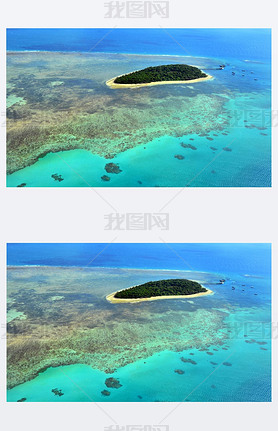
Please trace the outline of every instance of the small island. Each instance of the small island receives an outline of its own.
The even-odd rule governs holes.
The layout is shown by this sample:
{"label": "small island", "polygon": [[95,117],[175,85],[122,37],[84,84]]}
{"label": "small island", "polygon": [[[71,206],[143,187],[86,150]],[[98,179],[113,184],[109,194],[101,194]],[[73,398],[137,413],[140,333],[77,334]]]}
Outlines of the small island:
{"label": "small island", "polygon": [[201,284],[195,281],[184,279],[170,279],[166,280],[152,281],[139,285],[135,286],[109,294],[106,298],[109,302],[114,303],[136,302],[147,301],[162,299],[185,298],[189,298],[207,295],[212,293],[212,291],[203,287]]}
{"label": "small island", "polygon": [[163,84],[192,83],[212,79],[212,76],[208,75],[197,67],[184,64],[171,64],[169,65],[163,65],[151,67],[125,74],[109,80],[105,83],[111,88],[136,88],[144,86],[157,85]]}

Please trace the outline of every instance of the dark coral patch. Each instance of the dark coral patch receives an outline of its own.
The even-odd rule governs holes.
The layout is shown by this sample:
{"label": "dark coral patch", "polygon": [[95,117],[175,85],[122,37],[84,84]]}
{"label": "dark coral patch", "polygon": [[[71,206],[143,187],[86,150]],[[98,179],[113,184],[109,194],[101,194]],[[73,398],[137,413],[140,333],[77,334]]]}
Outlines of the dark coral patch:
{"label": "dark coral patch", "polygon": [[110,181],[110,177],[106,175],[104,175],[100,178],[104,181]]}
{"label": "dark coral patch", "polygon": [[110,162],[112,163],[108,163],[105,165],[105,169],[107,173],[112,173],[117,174],[121,172],[122,172],[122,171],[119,166],[118,164],[114,163]]}
{"label": "dark coral patch", "polygon": [[101,394],[105,396],[109,396],[110,394],[110,392],[106,390],[102,390],[104,391],[101,391]]}
{"label": "dark coral patch", "polygon": [[198,364],[197,363],[197,362],[191,359],[186,358],[182,357],[181,356],[181,361],[185,362],[186,363],[190,363],[194,365]]}
{"label": "dark coral patch", "polygon": [[117,389],[121,387],[122,387],[122,386],[119,381],[119,379],[111,377],[105,380],[105,385],[110,388],[114,388]]}
{"label": "dark coral patch", "polygon": [[190,144],[187,144],[182,142],[180,145],[184,148],[188,148],[193,150],[197,150],[198,149],[194,146]]}
{"label": "dark coral patch", "polygon": [[56,181],[60,182],[64,180],[60,174],[59,176],[56,172],[55,174],[52,174],[51,177]]}
{"label": "dark coral patch", "polygon": [[53,391],[51,392],[53,392],[56,397],[56,395],[59,396],[63,396],[64,394],[61,389],[55,388],[51,390]]}

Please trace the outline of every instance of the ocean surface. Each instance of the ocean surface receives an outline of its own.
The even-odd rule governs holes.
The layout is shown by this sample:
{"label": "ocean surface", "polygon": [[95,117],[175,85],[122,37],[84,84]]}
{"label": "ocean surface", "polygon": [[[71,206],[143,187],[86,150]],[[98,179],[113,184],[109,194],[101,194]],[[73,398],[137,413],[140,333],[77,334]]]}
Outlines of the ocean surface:
{"label": "ocean surface", "polygon": [[224,58],[236,58],[242,60],[261,60],[270,61],[271,57],[271,29],[173,29],[127,29],[101,29],[7,29],[7,51],[31,51],[82,52],[134,53],[141,54],[168,54]]}
{"label": "ocean surface", "polygon": [[[27,401],[75,401],[84,402],[101,401],[162,402],[173,401],[196,402],[266,402],[271,400],[271,246],[267,244],[170,244],[170,249],[162,244],[53,244],[8,244],[8,313],[13,343],[8,358],[8,373],[12,388],[7,391],[7,401],[17,401],[25,397]],[[150,280],[182,277],[197,280],[213,291],[213,295],[187,300],[167,300],[144,302],[137,304],[109,304],[105,298],[111,292]],[[17,340],[15,329],[24,336],[25,324],[34,335],[43,332],[48,349],[41,359],[33,338],[29,349],[34,352],[32,363],[29,356],[18,359],[16,346],[22,342]],[[33,366],[44,370],[23,384],[15,384],[20,375],[25,376]],[[105,380],[110,377],[117,378],[122,386],[115,388],[106,387]],[[58,389],[63,395],[56,395],[51,389]],[[220,278],[226,278],[223,285],[217,284]],[[84,359],[77,362],[75,355]],[[33,364],[40,360],[40,367]],[[108,390],[109,394],[103,394],[102,390]]]}
{"label": "ocean surface", "polygon": [[171,249],[165,245],[157,244],[119,244],[63,243],[30,243],[22,244],[12,243],[7,245],[7,264],[11,266],[37,265],[42,266],[52,266],[103,267],[153,269],[191,270],[213,272],[219,273],[226,272],[230,273],[251,274],[270,275],[270,246],[266,244],[227,244],[223,243],[201,244],[171,244]]}
{"label": "ocean surface", "polygon": [[[102,137],[110,144],[111,156],[92,151],[94,141],[90,141],[90,150],[80,148],[88,145],[75,144],[78,148],[71,149],[73,133],[67,135],[65,126],[64,137],[66,150],[45,153],[29,166],[12,172],[7,178],[7,185],[13,187],[24,184],[28,187],[182,187],[267,187],[271,186],[271,29],[152,29],[7,29],[7,49],[12,55],[8,63],[8,75],[15,76],[25,70],[39,81],[34,82],[34,88],[38,88],[38,82],[46,83],[44,71],[50,70],[54,81],[53,108],[64,94],[65,76],[58,73],[62,66],[52,69],[56,63],[51,56],[55,53],[64,54],[64,61],[80,64],[80,53],[91,61],[89,77],[93,80],[89,87],[95,97],[101,97],[108,117],[102,119],[107,125]],[[160,56],[175,56],[170,61],[194,63],[213,76],[213,80],[188,86],[177,85],[143,88],[131,94],[129,90],[121,90],[120,98],[115,99],[115,90],[106,89],[105,79],[156,63],[163,64]],[[26,101],[13,87],[8,97],[8,107],[25,110]],[[110,175],[110,181],[102,180],[107,162],[118,163],[122,172]],[[195,101],[198,113],[188,112],[184,97]],[[41,90],[33,100],[49,102],[51,87],[46,92],[45,100]],[[74,129],[74,137],[78,140],[78,131],[82,138],[89,127]],[[33,59],[23,65],[19,55],[33,55]],[[84,90],[84,81],[79,83],[75,75],[73,85],[81,85],[77,98]],[[117,139],[124,140],[124,150],[116,153],[113,148],[120,146]],[[197,151],[181,148],[181,143],[192,144]],[[218,107],[211,105],[219,96],[224,104]],[[196,132],[191,131],[192,118],[196,119]],[[216,125],[215,118],[222,119],[221,131]],[[54,180],[52,174],[62,175],[63,181]],[[127,132],[120,130],[125,116]],[[219,64],[226,64],[225,70],[216,70]],[[48,119],[49,112],[43,110],[41,115]],[[71,99],[73,110],[77,104],[76,99]],[[178,159],[174,156],[181,154],[185,159]],[[162,104],[161,100],[167,100],[167,107]],[[104,127],[98,118],[98,127]],[[100,65],[100,53],[104,62]],[[173,119],[172,124],[168,124],[169,118]],[[44,52],[44,60],[39,57]],[[90,122],[96,121],[92,115]],[[20,89],[23,83],[18,83]]]}

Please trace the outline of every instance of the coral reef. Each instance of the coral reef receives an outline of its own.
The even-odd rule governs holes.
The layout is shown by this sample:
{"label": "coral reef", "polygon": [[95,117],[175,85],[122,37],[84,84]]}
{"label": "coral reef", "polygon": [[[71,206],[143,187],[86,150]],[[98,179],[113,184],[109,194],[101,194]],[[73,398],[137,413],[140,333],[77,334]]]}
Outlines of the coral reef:
{"label": "coral reef", "polygon": [[59,176],[56,172],[55,174],[52,174],[51,177],[56,181],[60,182],[64,180],[60,174]]}
{"label": "coral reef", "polygon": [[105,390],[101,391],[101,394],[105,396],[110,396],[111,393],[109,391]]}
{"label": "coral reef", "polygon": [[110,388],[114,388],[117,389],[121,387],[122,387],[122,386],[119,381],[119,379],[111,377],[105,380],[105,385]]}
{"label": "coral reef", "polygon": [[197,150],[197,148],[191,144],[187,144],[182,142],[181,145],[183,148],[188,148],[193,150]]}
{"label": "coral reef", "polygon": [[[195,348],[206,348],[213,344],[223,345],[227,337],[226,332],[221,330],[225,316],[221,311],[202,308],[201,303],[195,311],[186,311],[180,301],[173,307],[170,301],[162,301],[146,302],[137,307],[126,305],[115,306],[106,301],[105,297],[110,291],[134,285],[136,280],[143,283],[151,279],[159,279],[166,274],[170,277],[184,276],[184,273],[119,269],[32,267],[15,267],[8,269],[8,303],[11,311],[16,310],[14,317],[7,325],[7,379],[9,388],[31,379],[49,367],[71,364],[86,364],[110,374],[118,368],[140,359],[147,358],[158,352],[166,350],[179,351]],[[20,319],[17,313],[24,313],[25,319]],[[53,300],[53,297],[63,297],[63,300]],[[192,277],[196,279],[198,275],[193,273]]]}
{"label": "coral reef", "polygon": [[189,363],[195,365],[197,365],[197,362],[191,359],[186,359],[188,358],[181,357],[181,361],[186,362],[184,363]]}
{"label": "coral reef", "polygon": [[64,395],[64,394],[61,389],[55,388],[50,392],[53,392],[55,396],[59,396],[59,397]]}
{"label": "coral reef", "polygon": [[117,174],[121,172],[122,172],[122,171],[119,166],[118,164],[112,163],[108,163],[105,165],[105,169],[107,173],[110,173]]}
{"label": "coral reef", "polygon": [[[146,88],[139,92],[121,90],[121,96],[106,87],[104,79],[109,77],[111,73],[121,74],[123,67],[135,70],[146,64],[155,64],[159,59],[163,62],[167,61],[167,57],[151,56],[125,56],[125,66],[122,65],[117,54],[107,56],[98,54],[25,52],[8,53],[7,68],[7,94],[10,99],[15,101],[7,110],[7,172],[11,173],[32,164],[50,152],[83,149],[106,158],[111,158],[119,153],[162,136],[181,136],[192,133],[205,134],[213,130],[224,130],[227,122],[224,113],[225,97],[215,94],[213,80],[208,91],[192,90],[186,95],[177,88],[164,88],[177,86],[161,86]],[[35,65],[43,61],[45,65],[43,69]],[[80,67],[83,71],[80,77]]]}

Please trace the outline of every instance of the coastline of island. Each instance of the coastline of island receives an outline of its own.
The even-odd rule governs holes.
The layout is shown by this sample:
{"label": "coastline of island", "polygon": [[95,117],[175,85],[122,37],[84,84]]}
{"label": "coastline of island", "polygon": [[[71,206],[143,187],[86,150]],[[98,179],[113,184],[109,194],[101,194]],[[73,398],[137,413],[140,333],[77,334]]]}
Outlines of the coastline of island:
{"label": "coastline of island", "polygon": [[[106,300],[111,303],[136,303],[146,301],[150,301],[164,299],[183,299],[192,298],[209,295],[215,293],[211,290],[206,288],[206,291],[193,294],[185,295],[174,295],[156,296],[145,298],[130,298],[126,299],[120,298],[115,298],[115,294],[121,291],[118,291],[114,292],[106,296]],[[136,286],[132,286],[130,288],[134,287]],[[128,289],[124,289],[122,290],[126,290]]]}
{"label": "coastline of island", "polygon": [[118,84],[114,82],[115,80],[121,76],[125,76],[123,74],[106,81],[106,85],[112,89],[136,88],[158,85],[171,84],[191,84],[193,83],[205,81],[213,79],[213,76],[209,75],[206,76],[206,77],[189,80],[173,81],[160,81],[147,83],[133,84]]}
{"label": "coastline of island", "polygon": [[120,75],[107,81],[106,84],[111,88],[139,88],[144,86],[148,86],[181,83],[192,83],[212,79],[212,76],[207,74],[196,66],[185,64],[167,64],[169,65],[148,66],[150,67]]}

